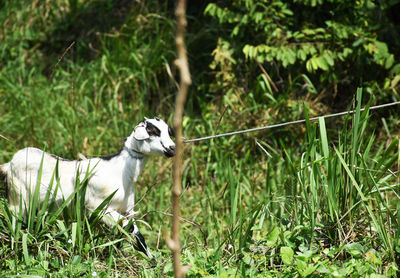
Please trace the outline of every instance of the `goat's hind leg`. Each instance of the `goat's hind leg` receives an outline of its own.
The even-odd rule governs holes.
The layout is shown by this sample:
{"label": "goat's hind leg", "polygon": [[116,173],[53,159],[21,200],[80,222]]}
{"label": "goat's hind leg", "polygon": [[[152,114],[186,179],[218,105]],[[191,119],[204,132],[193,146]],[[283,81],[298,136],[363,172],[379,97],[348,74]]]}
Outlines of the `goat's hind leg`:
{"label": "goat's hind leg", "polygon": [[123,228],[127,230],[134,236],[136,240],[136,244],[135,248],[139,251],[143,252],[152,262],[155,262],[155,258],[152,255],[148,248],[144,238],[140,232],[135,222],[131,217],[130,221],[128,218],[121,214],[115,211],[111,210],[107,210],[104,215],[102,219],[108,226],[114,226],[116,222],[117,223],[120,224]]}
{"label": "goat's hind leg", "polygon": [[134,234],[136,241],[136,249],[139,251],[143,252],[153,263],[155,262],[155,258],[152,255],[147,245],[143,236],[140,232],[135,222],[133,222],[132,225],[129,230],[130,231],[133,236]]}

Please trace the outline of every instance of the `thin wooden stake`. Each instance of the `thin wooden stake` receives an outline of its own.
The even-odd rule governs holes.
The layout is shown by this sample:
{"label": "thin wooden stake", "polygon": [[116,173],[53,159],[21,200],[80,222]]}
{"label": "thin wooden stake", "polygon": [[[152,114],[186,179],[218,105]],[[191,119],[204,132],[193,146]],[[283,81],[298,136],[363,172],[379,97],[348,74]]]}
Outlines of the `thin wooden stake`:
{"label": "thin wooden stake", "polygon": [[173,255],[173,265],[175,277],[182,278],[186,269],[182,267],[181,262],[180,228],[180,196],[182,192],[182,170],[181,172],[183,158],[182,119],[183,118],[184,106],[191,81],[186,50],[184,40],[186,27],[187,23],[185,14],[186,4],[186,0],[179,0],[175,11],[177,20],[176,44],[178,57],[175,61],[175,64],[179,70],[180,74],[180,85],[176,99],[174,117],[174,126],[176,137],[176,146],[175,155],[173,163],[173,175],[172,196],[171,200],[172,204],[172,233],[171,238],[167,240],[168,246],[171,250]]}

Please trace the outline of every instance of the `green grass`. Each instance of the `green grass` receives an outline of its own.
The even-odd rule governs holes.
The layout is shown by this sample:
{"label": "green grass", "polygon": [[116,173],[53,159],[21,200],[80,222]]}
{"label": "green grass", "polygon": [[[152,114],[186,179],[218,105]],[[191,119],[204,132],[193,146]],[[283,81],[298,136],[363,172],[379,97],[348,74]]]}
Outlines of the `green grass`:
{"label": "green grass", "polygon": [[[335,120],[320,120],[289,128],[223,138],[185,145],[183,193],[181,198],[183,263],[191,266],[187,277],[393,277],[397,275],[400,249],[399,185],[400,149],[397,113],[385,112],[383,120],[367,111],[359,112],[360,107],[368,104],[370,95],[359,89],[356,94],[356,114]],[[172,123],[175,87],[166,70],[166,63],[174,70],[174,20],[169,8],[152,1],[117,8],[105,1],[60,1],[56,9],[43,6],[36,10],[31,8],[33,1],[6,1],[0,15],[2,21],[0,55],[0,163],[8,161],[17,150],[27,146],[34,146],[73,160],[82,152],[86,157],[115,153],[122,145],[122,140],[143,117],[159,116]],[[164,234],[170,230],[170,196],[172,160],[156,158],[148,163],[137,185],[138,226],[159,263],[154,267],[139,253],[133,249],[127,234],[121,228],[109,229],[98,222],[102,207],[91,217],[87,217],[82,203],[84,191],[78,190],[60,208],[46,212],[53,203],[49,195],[43,205],[36,202],[38,196],[32,195],[27,219],[12,215],[4,198],[0,196],[0,272],[2,277],[12,277],[18,274],[49,277],[106,277],[167,277],[172,275],[171,253],[166,246]],[[194,84],[187,106],[184,122],[184,135],[192,138],[284,121],[280,115],[306,118],[317,110],[307,98],[291,99],[302,85],[302,78],[295,78],[284,96],[273,96],[265,103],[249,93],[242,103],[197,94],[206,84]],[[71,42],[71,38],[77,42],[58,64],[59,58]],[[101,11],[97,19],[81,21],[94,11]],[[86,187],[84,181],[77,181],[78,189]],[[55,172],[52,187],[59,187]],[[97,20],[106,22],[100,29]]]}
{"label": "green grass", "polygon": [[[337,135],[329,134],[323,117],[316,123],[307,122],[304,145],[296,150],[287,148],[282,140],[264,143],[271,156],[242,140],[254,141],[254,135],[216,140],[197,145],[186,145],[184,182],[185,188],[182,198],[182,225],[183,263],[191,265],[188,277],[236,275],[256,277],[295,276],[364,276],[372,274],[393,275],[397,270],[399,234],[398,229],[398,173],[394,170],[399,162],[398,140],[378,143],[368,130],[369,112],[365,111],[349,118]],[[51,203],[48,195],[46,205],[41,206],[36,202],[37,196],[33,194],[29,209],[28,218],[12,217],[6,202],[2,202],[0,222],[1,228],[1,268],[6,275],[24,274],[44,276],[91,276],[94,272],[104,276],[138,275],[149,276],[172,276],[171,258],[162,234],[169,229],[171,160],[157,159],[148,165],[138,185],[139,198],[138,208],[143,217],[140,226],[159,262],[155,269],[131,247],[125,233],[95,224],[85,215],[81,195],[82,190],[77,190],[71,205],[49,214],[43,213]],[[205,128],[213,126],[211,122],[198,123],[194,120],[187,123],[186,130],[197,130],[191,137],[206,133]],[[55,175],[53,186],[58,186]]]}

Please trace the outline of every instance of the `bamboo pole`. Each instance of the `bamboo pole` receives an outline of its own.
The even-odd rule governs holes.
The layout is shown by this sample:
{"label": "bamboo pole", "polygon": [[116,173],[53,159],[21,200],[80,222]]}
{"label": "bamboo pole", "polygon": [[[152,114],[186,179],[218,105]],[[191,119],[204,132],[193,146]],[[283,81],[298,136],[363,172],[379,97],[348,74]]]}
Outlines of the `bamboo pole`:
{"label": "bamboo pole", "polygon": [[185,13],[186,5],[186,0],[179,0],[175,12],[177,20],[176,43],[178,57],[175,61],[175,64],[179,70],[180,74],[180,86],[176,97],[174,117],[174,122],[173,122],[176,138],[176,146],[175,155],[173,163],[173,176],[172,195],[171,199],[172,205],[172,221],[171,238],[167,240],[168,246],[171,250],[173,255],[173,265],[175,277],[181,278],[185,275],[185,270],[181,264],[180,226],[180,198],[182,191],[182,176],[183,146],[182,121],[184,109],[184,105],[186,100],[188,89],[191,83],[191,79],[189,69],[187,55],[184,41],[187,22]]}

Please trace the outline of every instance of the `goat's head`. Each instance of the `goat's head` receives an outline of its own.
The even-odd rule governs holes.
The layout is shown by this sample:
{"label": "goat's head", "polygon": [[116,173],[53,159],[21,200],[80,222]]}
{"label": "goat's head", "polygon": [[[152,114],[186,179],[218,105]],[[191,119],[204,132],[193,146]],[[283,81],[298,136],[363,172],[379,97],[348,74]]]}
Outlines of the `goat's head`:
{"label": "goat's head", "polygon": [[164,155],[168,157],[174,156],[175,152],[175,144],[170,137],[174,137],[173,130],[162,120],[158,118],[150,119],[145,118],[137,125],[132,133],[126,142],[128,148],[132,149],[145,155]]}

